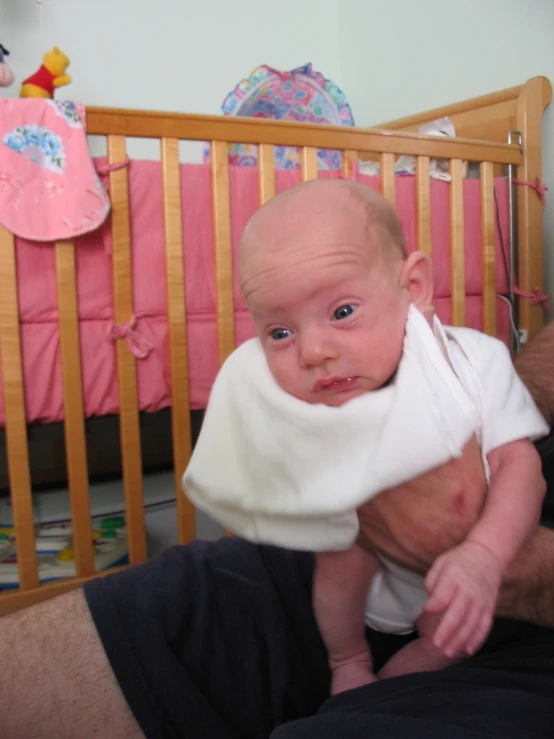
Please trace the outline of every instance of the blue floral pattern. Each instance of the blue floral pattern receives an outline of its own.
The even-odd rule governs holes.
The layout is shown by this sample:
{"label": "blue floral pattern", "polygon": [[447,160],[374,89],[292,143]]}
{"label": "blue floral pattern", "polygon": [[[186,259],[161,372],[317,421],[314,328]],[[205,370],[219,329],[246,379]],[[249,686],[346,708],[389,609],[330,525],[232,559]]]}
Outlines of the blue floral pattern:
{"label": "blue floral pattern", "polygon": [[18,127],[4,136],[3,144],[16,152],[21,154],[38,165],[56,173],[62,173],[65,165],[65,152],[61,139],[51,131],[36,124],[32,124]]}
{"label": "blue floral pattern", "polygon": [[83,124],[79,112],[78,106],[72,101],[68,101],[48,100],[47,102],[55,109],[56,113],[66,120],[66,121],[71,128],[82,128]]}

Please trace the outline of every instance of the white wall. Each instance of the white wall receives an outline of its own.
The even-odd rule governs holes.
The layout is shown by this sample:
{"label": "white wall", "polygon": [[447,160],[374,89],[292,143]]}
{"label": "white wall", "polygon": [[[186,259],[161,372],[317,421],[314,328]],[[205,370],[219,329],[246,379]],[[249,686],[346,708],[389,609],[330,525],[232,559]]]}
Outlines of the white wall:
{"label": "white wall", "polygon": [[[341,81],[348,94],[358,125],[370,125],[519,84],[536,75],[546,75],[554,85],[554,0],[417,0],[340,0],[340,23]],[[554,101],[545,114],[543,128],[543,178],[549,189],[545,214],[545,276],[548,291],[554,291]]]}
{"label": "white wall", "polygon": [[[282,69],[289,69],[309,61],[335,78],[339,71],[339,35],[328,31],[337,28],[336,0],[281,0],[277,3],[261,3],[256,0],[80,0],[4,0],[0,0],[0,40],[11,52],[9,62],[19,81],[40,66],[43,53],[55,43],[71,58],[70,73],[74,81],[63,94],[91,105],[112,106],[219,114],[222,100],[231,89],[256,66],[263,63]],[[6,93],[16,97],[20,87],[15,83]]]}
{"label": "white wall", "polygon": [[[70,58],[73,83],[57,92],[57,97],[67,97],[90,105],[215,114],[221,113],[221,103],[229,91],[256,66],[264,63],[279,69],[290,69],[310,61],[335,79],[339,71],[339,39],[336,0],[284,0],[264,6],[255,0],[94,0],[0,0],[0,40],[10,51],[9,62],[17,81],[3,93],[9,96],[18,96],[20,81],[40,67],[43,52],[57,44]],[[159,147],[148,141],[131,140],[128,145],[129,157],[159,158]],[[185,144],[180,148],[183,161],[200,161],[202,149],[200,144]],[[105,142],[94,139],[91,143],[94,155],[105,155]]]}

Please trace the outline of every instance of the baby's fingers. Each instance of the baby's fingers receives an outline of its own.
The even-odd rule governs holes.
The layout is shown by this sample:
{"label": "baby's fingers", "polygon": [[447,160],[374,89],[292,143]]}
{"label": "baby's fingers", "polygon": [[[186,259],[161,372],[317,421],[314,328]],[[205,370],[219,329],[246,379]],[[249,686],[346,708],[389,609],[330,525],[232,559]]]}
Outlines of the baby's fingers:
{"label": "baby's fingers", "polygon": [[425,578],[425,587],[428,593],[431,594],[435,588],[436,585],[444,568],[442,558],[440,558],[435,561],[433,565],[429,570]]}
{"label": "baby's fingers", "polygon": [[[467,615],[470,604],[462,591],[458,591],[449,606],[441,620],[433,638],[433,642],[436,647],[443,650],[455,633],[460,627]],[[449,652],[446,656],[451,656]]]}
{"label": "baby's fingers", "polygon": [[427,588],[431,593],[430,597],[424,606],[424,611],[430,613],[437,613],[446,609],[454,598],[457,587],[456,581],[452,578],[445,576],[437,580],[433,588]]}
{"label": "baby's fingers", "polygon": [[476,630],[481,622],[482,614],[481,608],[477,605],[470,603],[464,616],[458,627],[452,634],[451,638],[444,643],[443,651],[449,658],[460,657],[465,654],[470,654],[469,649],[469,643],[474,637]]}
{"label": "baby's fingers", "polygon": [[493,615],[488,611],[481,615],[480,621],[477,624],[472,635],[468,640],[466,650],[469,655],[475,654],[482,646],[488,635],[492,626]]}

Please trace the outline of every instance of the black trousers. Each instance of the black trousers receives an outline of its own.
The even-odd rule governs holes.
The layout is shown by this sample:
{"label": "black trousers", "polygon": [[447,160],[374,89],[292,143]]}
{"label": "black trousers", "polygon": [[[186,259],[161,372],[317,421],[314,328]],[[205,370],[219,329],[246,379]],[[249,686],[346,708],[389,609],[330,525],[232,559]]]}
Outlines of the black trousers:
{"label": "black trousers", "polygon": [[[87,583],[85,592],[98,632],[124,695],[147,739],[183,737],[226,739],[341,739],[426,737],[440,739],[552,737],[554,733],[554,631],[512,621],[498,621],[483,651],[463,664],[443,671],[409,675],[380,682],[328,699],[329,672],[325,652],[311,611],[312,555],[250,545],[238,539],[227,538],[214,543],[197,542],[187,547],[173,547],[141,566]],[[367,632],[377,669],[407,638]]]}

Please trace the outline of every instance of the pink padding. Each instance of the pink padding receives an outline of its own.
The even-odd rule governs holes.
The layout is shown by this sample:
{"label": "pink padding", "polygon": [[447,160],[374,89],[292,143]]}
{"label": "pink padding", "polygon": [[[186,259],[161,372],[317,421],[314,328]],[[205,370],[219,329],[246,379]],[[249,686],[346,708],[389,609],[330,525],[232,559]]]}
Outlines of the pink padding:
{"label": "pink padding", "polygon": [[[137,332],[153,348],[145,358],[137,360],[140,409],[153,412],[171,404],[170,395],[161,173],[159,163],[131,161],[129,167],[134,302]],[[212,204],[209,166],[187,164],[181,166],[184,255],[191,397],[193,408],[204,408],[218,368],[215,310]],[[19,297],[27,420],[51,422],[63,419],[63,411],[54,250],[51,245],[16,240]],[[108,334],[113,321],[111,243],[109,224],[104,224],[99,230],[77,239],[77,276],[85,408],[87,416],[118,413],[118,401],[115,347]],[[464,181],[466,264],[466,325],[482,330],[482,285],[480,181]],[[450,323],[450,229],[449,184],[431,180],[432,221],[432,247],[437,313],[443,322]],[[235,250],[245,223],[258,206],[258,169],[232,167],[230,173],[233,246]],[[410,251],[416,247],[415,180],[412,176],[396,176],[397,205]],[[253,336],[253,325],[235,284],[236,307],[235,316],[237,343]],[[498,178],[495,182],[502,231],[507,249],[508,219],[507,181]],[[497,232],[497,292],[507,294],[507,281]],[[510,314],[500,298],[497,302],[499,336],[507,340]],[[300,181],[298,172],[276,171],[277,191],[281,191]],[[359,177],[370,186],[379,189],[379,178]],[[4,402],[0,392],[0,426],[4,423]],[[329,178],[338,174],[329,172],[321,174]]]}

